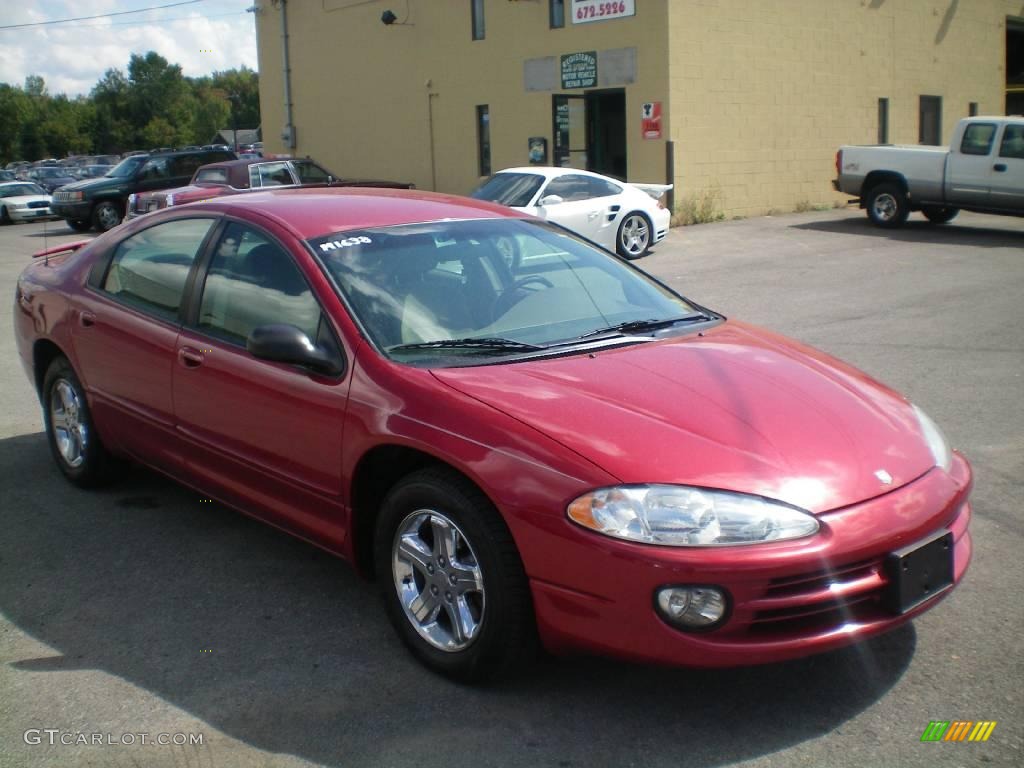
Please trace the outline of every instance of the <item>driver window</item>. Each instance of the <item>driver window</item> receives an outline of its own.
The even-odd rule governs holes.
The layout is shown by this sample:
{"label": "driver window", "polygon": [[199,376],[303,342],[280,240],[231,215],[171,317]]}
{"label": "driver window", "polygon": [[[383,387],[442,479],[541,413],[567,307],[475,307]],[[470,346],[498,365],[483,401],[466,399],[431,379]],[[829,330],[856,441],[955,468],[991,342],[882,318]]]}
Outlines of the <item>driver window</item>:
{"label": "driver window", "polygon": [[232,223],[226,229],[218,245],[205,280],[200,309],[198,326],[201,330],[235,344],[244,345],[251,331],[262,324],[287,324],[300,328],[311,340],[316,341],[321,318],[319,306],[303,276],[289,254],[268,236],[250,227]]}

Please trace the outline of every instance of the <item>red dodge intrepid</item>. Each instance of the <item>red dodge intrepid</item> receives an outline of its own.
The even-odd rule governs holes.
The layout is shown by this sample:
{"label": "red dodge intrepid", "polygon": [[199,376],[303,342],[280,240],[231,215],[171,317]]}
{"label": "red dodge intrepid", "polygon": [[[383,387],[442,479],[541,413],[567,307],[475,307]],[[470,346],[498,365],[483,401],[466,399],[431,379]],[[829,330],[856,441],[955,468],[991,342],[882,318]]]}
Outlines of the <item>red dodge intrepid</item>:
{"label": "red dodge intrepid", "polygon": [[791,340],[726,318],[678,294],[630,264],[557,227],[487,202],[394,190],[293,189],[222,198],[154,213],[34,263],[20,276],[14,305],[17,342],[24,368],[38,390],[54,460],[70,481],[86,487],[111,478],[124,458],[141,462],[214,498],[343,556],[380,583],[388,616],[411,651],[429,667],[459,679],[477,680],[508,671],[540,642],[551,651],[581,650],[676,665],[719,666],[772,662],[833,649],[887,631],[932,607],[960,581],[970,561],[970,467],[920,409],[858,370]]}

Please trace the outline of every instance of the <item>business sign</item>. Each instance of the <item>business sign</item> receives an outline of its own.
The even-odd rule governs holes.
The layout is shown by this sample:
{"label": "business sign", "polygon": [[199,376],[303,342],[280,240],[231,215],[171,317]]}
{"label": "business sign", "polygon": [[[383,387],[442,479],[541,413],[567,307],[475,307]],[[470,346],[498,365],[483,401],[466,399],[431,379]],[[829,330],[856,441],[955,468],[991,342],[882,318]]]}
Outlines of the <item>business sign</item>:
{"label": "business sign", "polygon": [[662,106],[661,102],[649,102],[642,105],[642,135],[643,139],[662,139],[661,119],[662,115]]}
{"label": "business sign", "polygon": [[612,19],[630,17],[635,16],[635,0],[573,0],[571,7],[571,15],[572,23],[577,24],[608,20]]}
{"label": "business sign", "polygon": [[588,88],[596,87],[597,82],[597,56],[595,51],[591,51],[562,55],[560,60],[561,82],[562,89]]}

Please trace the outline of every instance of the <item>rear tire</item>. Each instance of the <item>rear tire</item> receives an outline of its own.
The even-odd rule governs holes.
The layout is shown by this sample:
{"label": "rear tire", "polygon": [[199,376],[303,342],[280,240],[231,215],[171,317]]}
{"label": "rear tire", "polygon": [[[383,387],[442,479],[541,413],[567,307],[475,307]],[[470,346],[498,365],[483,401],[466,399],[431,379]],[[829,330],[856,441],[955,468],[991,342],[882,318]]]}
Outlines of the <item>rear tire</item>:
{"label": "rear tire", "polygon": [[620,256],[630,260],[640,258],[648,252],[653,239],[653,227],[651,222],[645,214],[638,211],[633,211],[624,216],[617,233],[616,244],[616,249]]}
{"label": "rear tire", "polygon": [[375,567],[388,617],[406,646],[424,665],[447,677],[466,682],[478,682],[508,673],[531,655],[536,647],[535,622],[527,577],[513,539],[499,512],[479,489],[459,474],[442,467],[419,470],[400,481],[386,496],[377,521],[374,541]]}
{"label": "rear tire", "polygon": [[96,205],[93,211],[92,218],[93,223],[98,231],[103,232],[108,231],[121,223],[124,215],[123,206],[111,201],[102,201]]}
{"label": "rear tire", "polygon": [[910,212],[910,205],[906,193],[899,185],[892,183],[881,183],[871,189],[868,194],[865,203],[867,214],[872,223],[883,228],[898,228],[905,223]]}
{"label": "rear tire", "polygon": [[105,484],[115,477],[118,463],[102,443],[93,422],[84,389],[66,356],[58,356],[51,363],[45,375],[43,385],[43,405],[45,429],[51,452],[58,467],[69,481],[81,487],[93,487]]}
{"label": "rear tire", "polygon": [[76,232],[84,232],[89,231],[92,227],[92,222],[85,220],[66,220],[69,227]]}
{"label": "rear tire", "polygon": [[932,224],[944,224],[949,222],[955,218],[959,212],[959,208],[938,206],[925,206],[921,209],[923,214]]}

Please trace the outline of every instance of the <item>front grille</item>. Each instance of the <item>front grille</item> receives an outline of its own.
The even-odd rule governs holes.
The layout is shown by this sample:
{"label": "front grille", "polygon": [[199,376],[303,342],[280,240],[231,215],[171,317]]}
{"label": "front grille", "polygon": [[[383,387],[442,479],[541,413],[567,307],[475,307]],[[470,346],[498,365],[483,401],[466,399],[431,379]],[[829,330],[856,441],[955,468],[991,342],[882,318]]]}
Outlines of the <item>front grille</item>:
{"label": "front grille", "polygon": [[748,602],[745,607],[750,613],[748,633],[758,635],[789,635],[799,633],[827,631],[849,622],[858,622],[877,617],[883,611],[882,596],[886,584],[881,559],[875,558],[791,576],[773,579],[766,587],[761,597]]}
{"label": "front grille", "polygon": [[32,201],[27,204],[27,207],[31,209],[46,208],[50,205],[47,201]]}

